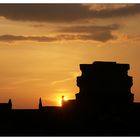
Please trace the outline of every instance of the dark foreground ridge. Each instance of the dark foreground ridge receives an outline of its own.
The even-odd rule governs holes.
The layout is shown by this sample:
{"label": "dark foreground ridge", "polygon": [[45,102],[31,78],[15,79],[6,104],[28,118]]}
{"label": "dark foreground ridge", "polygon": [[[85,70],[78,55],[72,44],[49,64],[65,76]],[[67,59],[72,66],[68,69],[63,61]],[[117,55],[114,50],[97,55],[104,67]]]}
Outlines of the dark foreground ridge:
{"label": "dark foreground ridge", "polygon": [[12,103],[10,99],[8,103],[0,103],[0,135],[3,136],[140,136],[140,103],[133,103],[134,96],[131,92],[131,86],[133,85],[131,76],[128,76],[129,64],[121,64],[114,62],[101,62],[97,61],[92,64],[81,64],[80,67],[82,74],[80,77],[77,77],[77,85],[81,91],[76,94],[76,99],[74,100],[65,101],[62,95],[62,107],[52,106],[43,106],[42,104],[41,97],[39,100],[39,109],[32,109],[24,110],[12,109]]}

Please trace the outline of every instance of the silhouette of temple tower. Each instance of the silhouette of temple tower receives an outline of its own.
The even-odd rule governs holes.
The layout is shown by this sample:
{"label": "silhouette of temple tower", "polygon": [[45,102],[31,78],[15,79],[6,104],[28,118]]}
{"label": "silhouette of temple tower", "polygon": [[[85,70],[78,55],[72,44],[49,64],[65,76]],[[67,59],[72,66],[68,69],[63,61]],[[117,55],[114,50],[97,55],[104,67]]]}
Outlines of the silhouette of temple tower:
{"label": "silhouette of temple tower", "polygon": [[76,99],[82,109],[89,111],[93,110],[99,112],[107,111],[107,110],[111,112],[116,111],[114,112],[120,111],[126,109],[133,103],[133,99],[134,99],[133,95],[131,92],[131,86],[133,85],[131,76],[128,76],[129,64],[121,64],[114,62],[106,62],[96,61],[92,64],[80,64],[80,68],[83,74],[79,77],[77,77],[77,85],[80,89],[80,93],[76,94]]}
{"label": "silhouette of temple tower", "polygon": [[41,110],[46,110],[47,108],[47,106],[43,106],[42,104],[42,100],[40,96],[39,101],[38,109]]}
{"label": "silhouette of temple tower", "polygon": [[8,102],[9,103],[0,103],[0,111],[7,111],[12,109],[12,102],[10,98]]}
{"label": "silhouette of temple tower", "polygon": [[42,101],[40,97],[39,100],[39,109],[42,109]]}

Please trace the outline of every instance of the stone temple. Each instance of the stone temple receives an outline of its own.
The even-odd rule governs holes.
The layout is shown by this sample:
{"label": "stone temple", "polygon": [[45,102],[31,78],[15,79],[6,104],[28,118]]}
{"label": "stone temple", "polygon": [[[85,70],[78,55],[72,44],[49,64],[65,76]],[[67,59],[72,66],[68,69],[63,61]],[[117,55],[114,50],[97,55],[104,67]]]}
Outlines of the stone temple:
{"label": "stone temple", "polygon": [[106,113],[120,113],[128,110],[131,106],[133,104],[134,96],[131,92],[131,86],[133,85],[132,78],[131,76],[128,76],[129,64],[122,64],[114,62],[95,61],[93,64],[80,64],[80,69],[82,73],[82,75],[78,77],[77,78],[77,85],[79,88],[79,92],[76,96],[76,100],[69,100],[69,102],[67,102],[63,101],[63,104],[62,104],[64,108],[69,108],[76,107],[88,113],[97,113],[101,114]]}

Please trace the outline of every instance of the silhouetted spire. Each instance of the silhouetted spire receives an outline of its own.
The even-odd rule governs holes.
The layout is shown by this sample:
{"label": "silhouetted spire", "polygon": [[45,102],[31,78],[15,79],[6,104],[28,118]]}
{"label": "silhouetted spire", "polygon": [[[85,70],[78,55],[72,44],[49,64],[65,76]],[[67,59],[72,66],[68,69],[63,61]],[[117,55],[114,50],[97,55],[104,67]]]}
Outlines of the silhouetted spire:
{"label": "silhouetted spire", "polygon": [[39,102],[39,109],[43,108],[42,107],[42,101],[40,97]]}
{"label": "silhouetted spire", "polygon": [[12,108],[12,102],[10,98],[8,102],[8,103],[10,107],[11,110]]}

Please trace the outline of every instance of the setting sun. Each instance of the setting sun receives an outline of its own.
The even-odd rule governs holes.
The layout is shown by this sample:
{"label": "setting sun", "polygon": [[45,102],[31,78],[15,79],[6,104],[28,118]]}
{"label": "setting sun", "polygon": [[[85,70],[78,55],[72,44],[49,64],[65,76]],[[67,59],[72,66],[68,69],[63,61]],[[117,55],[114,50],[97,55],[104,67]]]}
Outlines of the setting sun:
{"label": "setting sun", "polygon": [[68,98],[64,96],[64,101],[68,101]]}
{"label": "setting sun", "polygon": [[62,99],[58,99],[58,105],[61,106],[62,106]]}
{"label": "setting sun", "polygon": [[58,99],[58,105],[61,106],[62,106],[62,99],[64,101],[68,101],[70,99],[66,98],[68,97],[62,96],[62,98]]}

